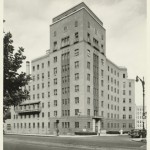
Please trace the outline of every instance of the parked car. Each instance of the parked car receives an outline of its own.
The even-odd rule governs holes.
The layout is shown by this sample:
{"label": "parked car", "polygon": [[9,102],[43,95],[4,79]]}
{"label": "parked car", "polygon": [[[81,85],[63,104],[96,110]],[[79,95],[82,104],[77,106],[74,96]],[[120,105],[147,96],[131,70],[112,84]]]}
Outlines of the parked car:
{"label": "parked car", "polygon": [[129,135],[133,138],[137,138],[144,137],[145,138],[147,133],[146,130],[134,129],[132,129],[129,133]]}

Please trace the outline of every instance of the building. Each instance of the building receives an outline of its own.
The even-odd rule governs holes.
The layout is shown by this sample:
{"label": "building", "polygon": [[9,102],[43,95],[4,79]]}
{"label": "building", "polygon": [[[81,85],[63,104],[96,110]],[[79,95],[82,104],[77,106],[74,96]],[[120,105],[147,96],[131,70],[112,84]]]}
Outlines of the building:
{"label": "building", "polygon": [[[135,129],[143,129],[143,121],[144,121],[144,128],[147,129],[147,122],[145,117],[144,120],[143,120],[143,106],[136,106],[135,109]],[[145,112],[146,112],[146,106],[145,108]],[[145,114],[146,114],[147,113],[145,113]]]}
{"label": "building", "polygon": [[[30,92],[30,99],[25,101],[17,107],[13,107],[11,112],[12,118],[11,132],[20,133],[28,133],[53,134],[58,128],[61,135],[62,134],[66,134],[84,130],[97,132],[98,130],[109,131],[118,131],[121,129],[128,132],[134,125],[134,80],[128,79],[127,70],[125,67],[120,67],[109,60],[106,56],[106,31],[101,20],[83,3],[81,3],[54,18],[52,23],[50,26],[50,49],[46,51],[45,55],[31,61],[31,68],[32,80],[27,87]],[[30,63],[27,61],[27,73],[30,73]]]}

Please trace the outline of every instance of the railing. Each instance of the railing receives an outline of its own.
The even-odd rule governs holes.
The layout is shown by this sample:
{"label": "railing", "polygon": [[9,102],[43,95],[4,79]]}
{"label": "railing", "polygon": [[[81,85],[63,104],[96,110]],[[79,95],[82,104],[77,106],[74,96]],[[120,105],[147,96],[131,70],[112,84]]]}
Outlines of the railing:
{"label": "railing", "polygon": [[32,108],[34,109],[22,109],[24,110],[19,109],[15,110],[15,112],[20,114],[27,113],[40,113],[41,112],[41,108],[34,108],[36,109]]}

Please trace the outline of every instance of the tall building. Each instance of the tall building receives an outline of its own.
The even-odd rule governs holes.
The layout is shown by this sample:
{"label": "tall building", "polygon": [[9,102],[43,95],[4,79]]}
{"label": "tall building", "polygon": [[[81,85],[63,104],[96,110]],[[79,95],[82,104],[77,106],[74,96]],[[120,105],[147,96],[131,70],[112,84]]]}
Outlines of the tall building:
{"label": "tall building", "polygon": [[[135,109],[135,129],[143,129],[143,121],[144,123],[144,128],[147,129],[147,123],[146,118],[143,118],[143,106],[136,106]],[[144,107],[145,111],[146,113],[146,107]]]}
{"label": "tall building", "polygon": [[[123,129],[125,131],[129,131],[134,125],[134,80],[128,79],[127,70],[125,67],[120,67],[115,64],[106,57],[106,31],[101,20],[83,3],[81,3],[54,18],[52,23],[50,26],[50,49],[46,51],[45,55],[31,61],[31,70],[32,80],[27,87],[30,92],[30,100],[24,100],[18,107],[13,107],[11,113],[12,117],[11,132],[22,133],[36,133],[51,134],[55,132],[57,127],[59,130],[60,134],[75,133],[73,132],[85,130],[97,132],[99,130],[110,131]],[[27,73],[30,73],[30,63],[27,61]]]}

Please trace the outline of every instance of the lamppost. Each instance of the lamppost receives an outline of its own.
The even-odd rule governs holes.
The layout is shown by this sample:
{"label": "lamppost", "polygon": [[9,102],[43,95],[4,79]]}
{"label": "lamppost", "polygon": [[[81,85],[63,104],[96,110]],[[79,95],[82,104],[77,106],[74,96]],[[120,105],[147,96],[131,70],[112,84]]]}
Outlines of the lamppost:
{"label": "lamppost", "polygon": [[145,106],[144,108],[145,104],[145,83],[144,78],[143,76],[143,80],[137,76],[136,77],[136,82],[138,82],[140,80],[142,84],[143,92],[143,116],[142,114],[143,122],[143,130],[145,130],[144,126],[145,112]]}

